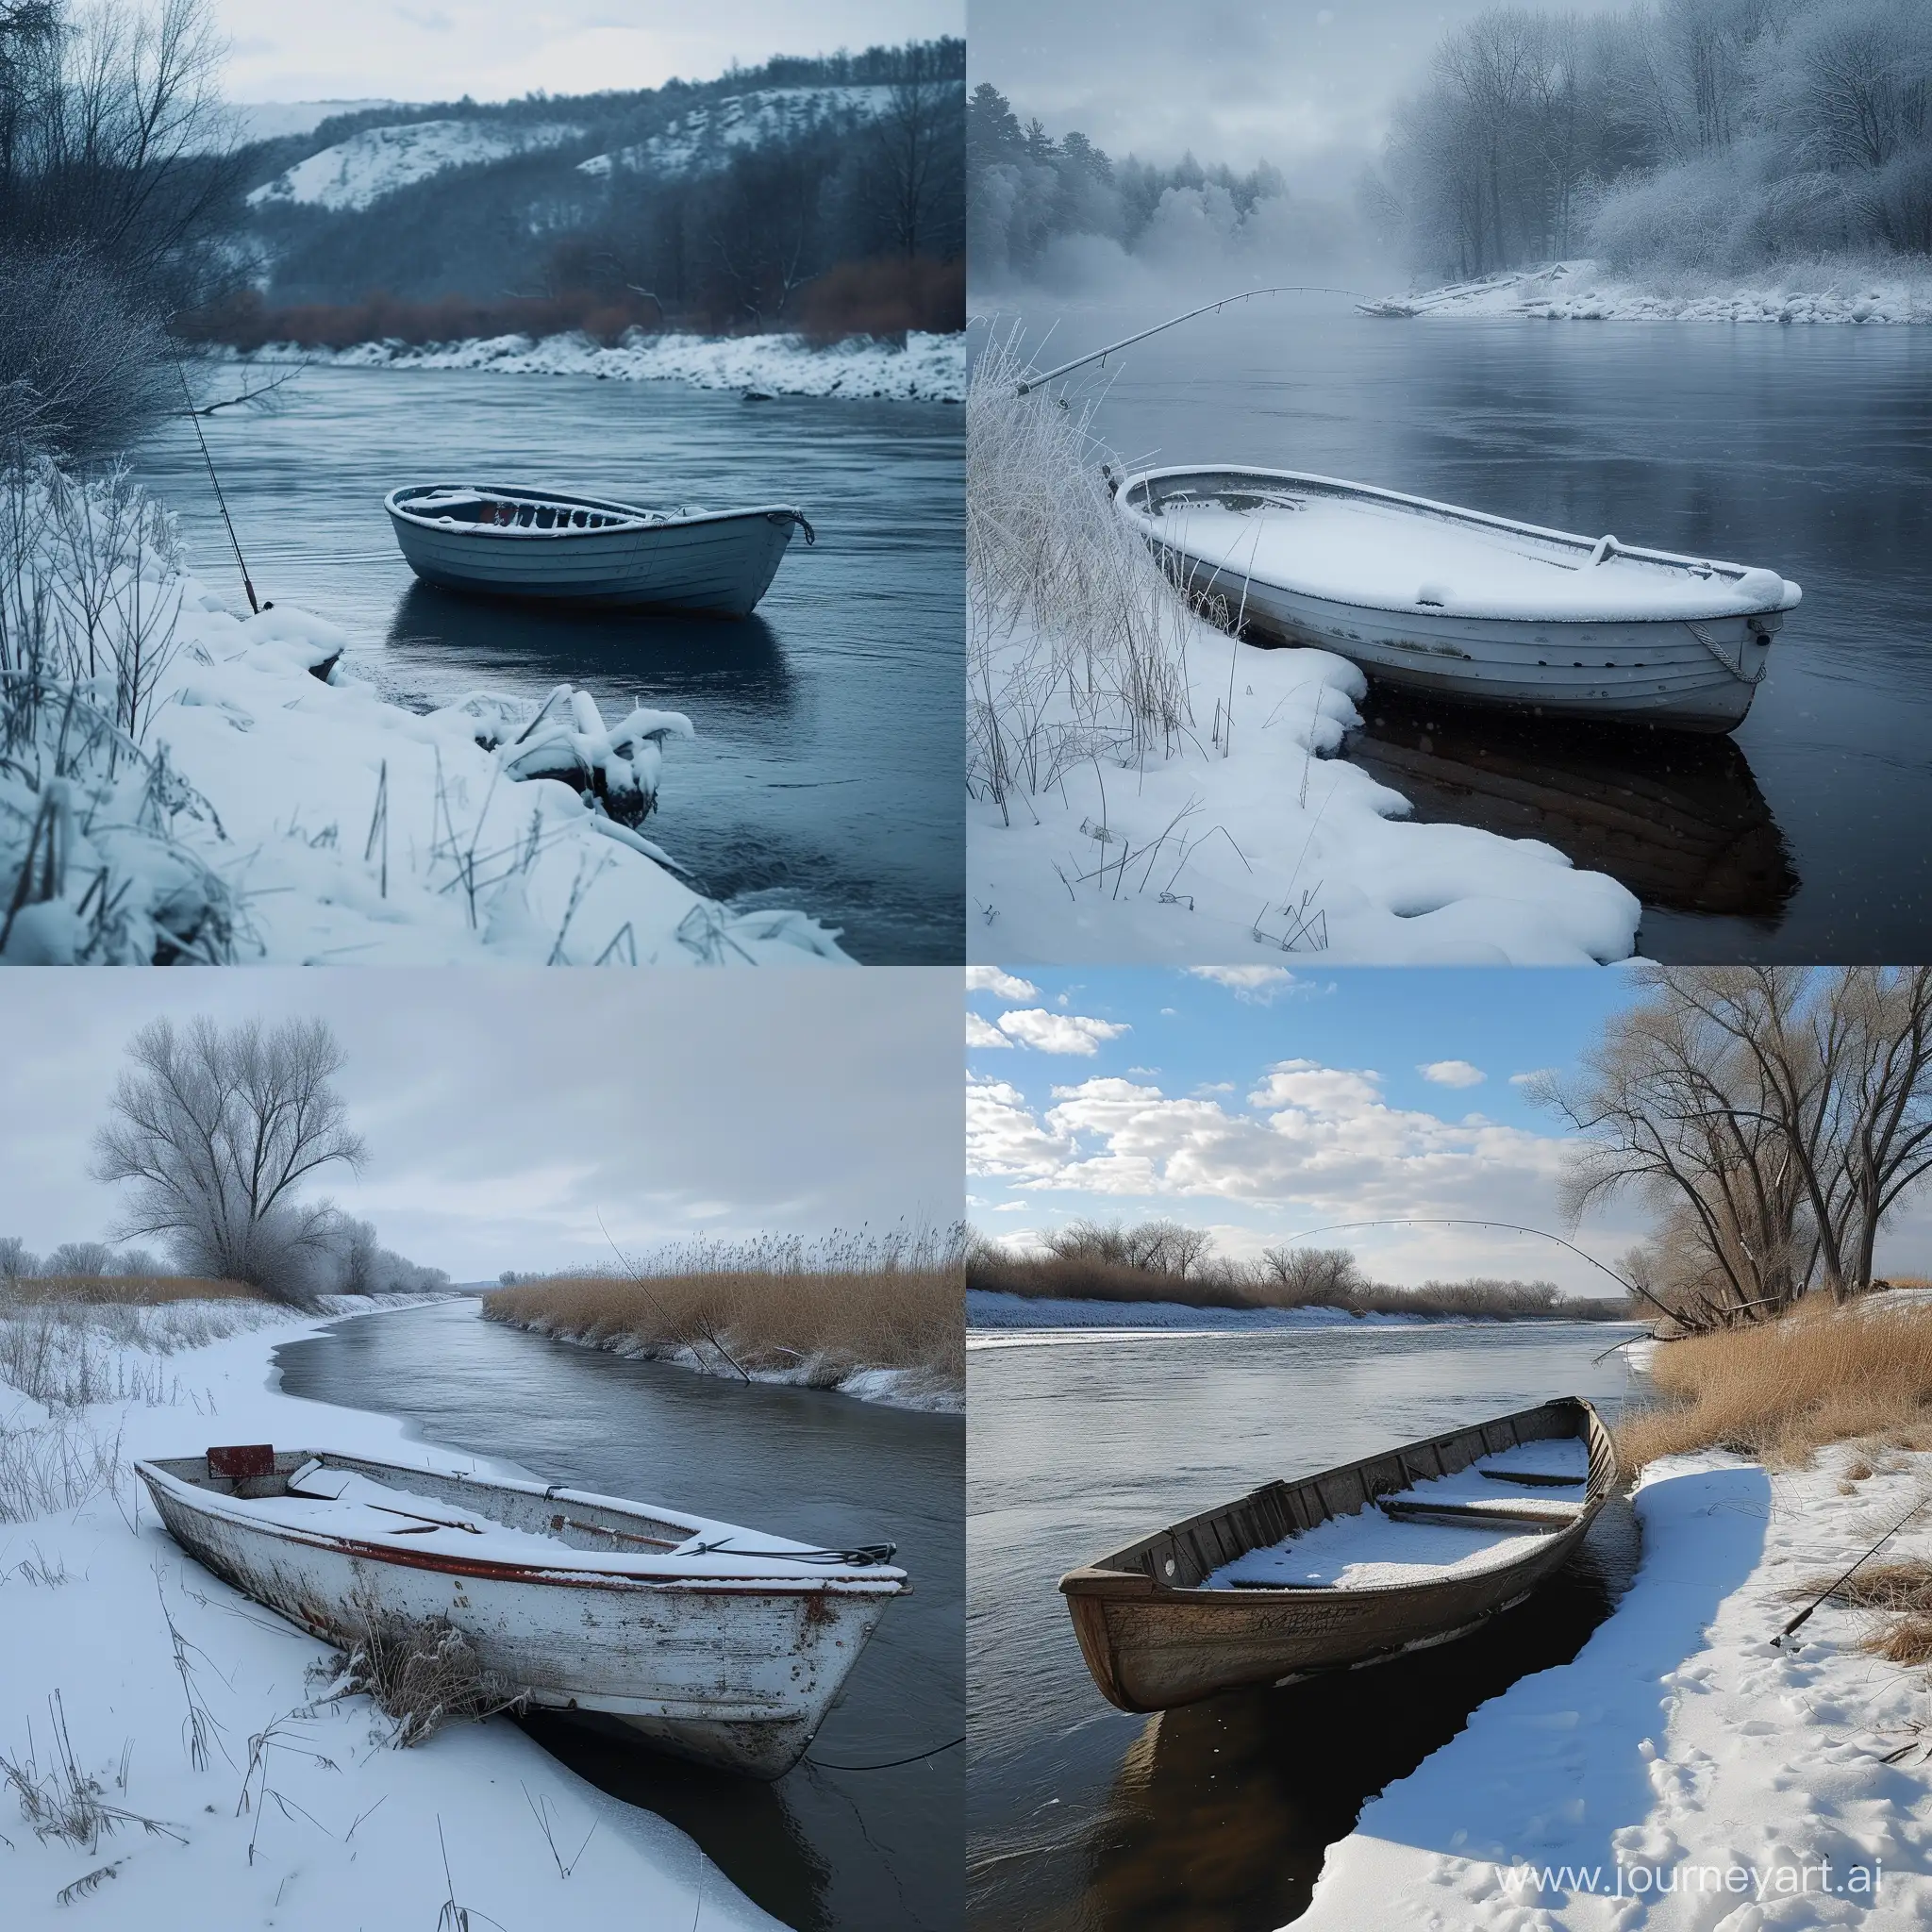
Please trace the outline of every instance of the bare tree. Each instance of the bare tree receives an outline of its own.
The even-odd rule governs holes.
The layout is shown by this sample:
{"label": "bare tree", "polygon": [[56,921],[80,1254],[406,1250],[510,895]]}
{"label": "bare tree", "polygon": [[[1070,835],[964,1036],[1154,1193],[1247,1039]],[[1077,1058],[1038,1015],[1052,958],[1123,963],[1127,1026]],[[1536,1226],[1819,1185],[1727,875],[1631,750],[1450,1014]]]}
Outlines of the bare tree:
{"label": "bare tree", "polygon": [[1263,1251],[1260,1264],[1265,1274],[1291,1305],[1345,1306],[1366,1283],[1354,1255],[1349,1249],[1272,1246]]}
{"label": "bare tree", "polygon": [[938,49],[914,43],[906,49],[902,75],[891,90],[886,108],[873,127],[874,192],[896,252],[907,257],[957,252],[957,230],[963,218],[963,183],[953,164],[965,117],[963,84],[946,75]]}
{"label": "bare tree", "polygon": [[187,1274],[244,1281],[282,1300],[308,1300],[315,1258],[326,1247],[335,1215],[326,1205],[304,1205],[295,1197],[304,1181],[331,1164],[360,1165],[364,1144],[347,1126],[345,1106],[331,1083],[345,1058],[330,1030],[321,1021],[290,1021],[267,1029],[253,1021],[226,1032],[205,1017],[179,1030],[163,1018],[137,1032],[111,1104],[112,1117],[95,1138],[95,1179],[134,1184],[128,1210],[116,1231],[120,1238],[157,1237],[165,1240]]}

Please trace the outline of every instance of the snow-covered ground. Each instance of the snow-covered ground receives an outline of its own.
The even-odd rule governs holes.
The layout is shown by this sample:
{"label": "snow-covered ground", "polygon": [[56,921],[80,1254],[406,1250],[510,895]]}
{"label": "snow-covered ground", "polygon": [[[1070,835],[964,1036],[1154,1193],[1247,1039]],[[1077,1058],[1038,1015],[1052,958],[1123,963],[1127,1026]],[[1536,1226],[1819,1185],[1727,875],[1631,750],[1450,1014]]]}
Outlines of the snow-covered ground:
{"label": "snow-covered ground", "polygon": [[[126,1323],[122,1309],[89,1337],[69,1330],[62,1347],[85,1347],[122,1397],[53,1412],[14,1393],[0,1456],[0,1752],[28,1786],[78,1781],[107,1813],[92,1842],[34,1828],[11,1786],[0,1795],[0,1920],[13,1932],[77,1923],[164,1932],[267,1926],[329,1932],[356,1927],[572,1924],[730,1927],[767,1932],[779,1924],[748,1902],[680,1831],[581,1782],[505,1719],[449,1726],[411,1750],[391,1749],[366,1699],[316,1703],[325,1648],[229,1589],[176,1549],[125,1466],[131,1457],[197,1454],[213,1441],[318,1445],[426,1468],[525,1474],[413,1440],[400,1421],[285,1396],[269,1361],[273,1346],[316,1330],[319,1319],[232,1303],[180,1306]],[[161,1354],[160,1316],[182,1337],[200,1319],[217,1339]]]}
{"label": "snow-covered ground", "polygon": [[[1841,1572],[1932,1485],[1932,1454],[1877,1453],[1870,1479],[1853,1480],[1855,1451],[1831,1449],[1806,1471],[1776,1474],[1719,1451],[1649,1465],[1635,1496],[1644,1553],[1633,1586],[1572,1663],[1524,1678],[1477,1709],[1462,1734],[1366,1807],[1353,1834],[1332,1846],[1300,1932],[1357,1932],[1364,1926],[1598,1932],[1744,1932],[1845,1925],[1892,1929],[1932,1924],[1932,1706],[1925,1675],[1861,1653],[1866,1613],[1825,1605],[1784,1649],[1771,1642],[1798,1607],[1784,1592]],[[1932,1511],[1879,1558],[1932,1556]]]}
{"label": "snow-covered ground", "polygon": [[958,1413],[964,1408],[964,1391],[917,1368],[889,1367],[850,1368],[817,1357],[802,1357],[787,1368],[739,1368],[711,1348],[684,1345],[667,1349],[644,1345],[625,1334],[579,1334],[540,1318],[504,1323],[551,1339],[631,1358],[661,1361],[697,1373],[772,1385],[817,1388],[885,1406],[931,1412]]}
{"label": "snow-covered ground", "polygon": [[310,205],[334,212],[364,209],[384,196],[450,169],[501,160],[527,152],[556,147],[582,136],[582,128],[565,125],[532,125],[469,120],[440,120],[365,128],[343,142],[310,156],[253,191],[246,197],[249,207]]}
{"label": "snow-covered ground", "polygon": [[418,346],[396,341],[364,343],[335,351],[284,343],[226,357],[240,361],[416,370],[467,370],[518,375],[584,375],[629,381],[676,381],[699,388],[803,396],[958,403],[964,399],[965,341],[962,335],[909,332],[903,345],[866,337],[817,347],[793,335],[771,334],[728,338],[652,334],[633,329],[615,346],[607,347],[577,332],[538,339],[518,335]]}
{"label": "snow-covered ground", "polygon": [[1649,280],[1615,275],[1586,258],[1364,305],[1373,312],[1394,315],[1471,316],[1524,316],[1552,320],[1684,321],[1795,324],[1932,323],[1932,273],[1805,265],[1743,280],[1677,274]]}
{"label": "snow-covered ground", "polygon": [[672,121],[663,131],[636,145],[594,157],[579,164],[580,172],[599,177],[625,171],[674,175],[706,173],[727,165],[735,151],[791,141],[824,128],[850,133],[886,113],[895,91],[888,85],[835,85],[759,90],[698,105]]}
{"label": "snow-covered ground", "polygon": [[[109,636],[130,635],[137,573],[146,631],[143,702],[129,701],[130,674],[104,670],[58,688],[0,775],[0,877],[33,857],[28,903],[11,917],[0,958],[9,963],[146,963],[158,958],[293,964],[596,963],[666,965],[848,962],[832,934],[798,910],[737,913],[695,891],[635,822],[658,783],[665,740],[691,732],[680,715],[641,712],[607,727],[588,694],[562,688],[541,707],[480,691],[424,717],[387,701],[338,661],[353,641],[326,621],[283,605],[249,617],[146,540],[107,577]],[[82,577],[50,535],[28,567],[58,587],[58,622],[73,626]]]}
{"label": "snow-covered ground", "polygon": [[[1002,807],[983,795],[968,802],[969,958],[1015,965],[1032,961],[1226,962],[1315,952],[1346,962],[1564,964],[1620,959],[1632,952],[1641,912],[1638,899],[1608,875],[1579,871],[1553,846],[1456,824],[1411,823],[1406,799],[1336,754],[1367,686],[1357,668],[1322,650],[1258,648],[1189,617],[1184,655],[1191,728],[1167,753],[1126,761],[1105,751],[1063,762],[1055,782]],[[993,680],[1042,686],[1035,729],[1075,726],[1076,707],[1064,675],[1048,684],[1026,669],[1062,655],[1056,642],[1024,625],[994,651]]]}

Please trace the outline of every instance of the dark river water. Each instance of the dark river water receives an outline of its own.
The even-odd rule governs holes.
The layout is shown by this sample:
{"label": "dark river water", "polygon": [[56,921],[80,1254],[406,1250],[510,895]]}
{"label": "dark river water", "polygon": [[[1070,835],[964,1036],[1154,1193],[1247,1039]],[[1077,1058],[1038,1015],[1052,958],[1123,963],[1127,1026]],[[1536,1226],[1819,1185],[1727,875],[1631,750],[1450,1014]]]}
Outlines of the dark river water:
{"label": "dark river water", "polygon": [[1525,1674],[1569,1660],[1634,1574],[1638,1536],[1626,1503],[1607,1506],[1572,1564],[1533,1598],[1465,1640],[1378,1666],[1282,1689],[1242,1690],[1147,1718],[1116,1711],[1091,1683],[1056,1583],[1069,1568],[1276,1476],[1304,1474],[1569,1392],[1615,1409],[1636,1382],[1621,1357],[1591,1360],[1630,1328],[1565,1324],[1323,1329],[1124,1338],[1036,1333],[969,1346],[968,1917],[973,1927],[1030,1932],[1270,1932],[1305,1910],[1327,1844],[1350,1831],[1363,1803],[1456,1735],[1475,1707]]}
{"label": "dark river water", "polygon": [[[640,702],[690,714],[698,738],[668,746],[658,812],[646,828],[715,895],[742,905],[792,904],[843,931],[846,949],[865,963],[957,963],[962,945],[963,411],[944,405],[786,398],[759,405],[680,385],[466,373],[309,369],[282,392],[277,412],[219,412],[204,425],[258,595],[312,608],[350,631],[355,667],[399,701],[425,709],[482,688],[537,697],[563,681],[591,690],[610,723]],[[816,548],[795,538],[759,610],[746,620],[558,612],[461,598],[418,584],[398,553],[382,500],[404,481],[475,478],[575,486],[587,493],[721,506],[774,499],[799,504],[817,529]],[[238,575],[190,426],[175,422],[136,455],[138,474],[178,513],[193,569],[245,612]],[[222,394],[262,373],[232,370],[209,378]]]}
{"label": "dark river water", "polygon": [[[1747,722],[1728,740],[1626,728],[1574,733],[1372,693],[1367,732],[1347,753],[1410,798],[1420,814],[1548,840],[1584,865],[1619,875],[1645,905],[1639,950],[1671,963],[1749,958],[1843,962],[1918,960],[1932,947],[1932,330],[1919,328],[1370,319],[1336,300],[1267,298],[1185,325],[1073,381],[1108,387],[1096,427],[1129,464],[1229,461],[1323,473],[1568,529],[1774,569],[1803,585]],[[1061,315],[1038,359],[1053,365],[1190,306],[1178,293],[1160,313],[1077,310]],[[1027,305],[1029,334],[1042,333],[1052,304]]]}
{"label": "dark river water", "polygon": [[584,1349],[487,1323],[469,1301],[355,1319],[275,1352],[286,1392],[405,1418],[433,1441],[515,1462],[542,1480],[683,1508],[825,1546],[892,1540],[914,1588],[889,1609],[802,1766],[770,1786],[687,1764],[562,1717],[530,1718],[525,1727],[575,1771],[608,1792],[664,1816],[691,1835],[742,1891],[798,1932],[951,1932],[961,1924],[962,1753],[957,1749],[893,1770],[849,1770],[920,1755],[963,1733],[963,1419],[907,1412],[820,1391],[744,1385]]}

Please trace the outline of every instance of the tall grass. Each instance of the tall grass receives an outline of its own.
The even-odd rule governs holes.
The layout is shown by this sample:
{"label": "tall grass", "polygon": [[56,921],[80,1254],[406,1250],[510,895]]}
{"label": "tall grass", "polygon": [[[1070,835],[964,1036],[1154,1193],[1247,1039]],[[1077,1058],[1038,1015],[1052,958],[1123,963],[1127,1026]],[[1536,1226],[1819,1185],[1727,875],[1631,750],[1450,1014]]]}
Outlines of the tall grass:
{"label": "tall grass", "polygon": [[1176,751],[1194,724],[1188,665],[1189,609],[1140,541],[1119,519],[1101,468],[1104,449],[1091,431],[1092,397],[1074,406],[1048,392],[1014,393],[1026,369],[1016,328],[994,332],[975,363],[968,391],[967,535],[969,708],[967,772],[969,794],[992,801],[1010,818],[1024,797],[1052,790],[1072,768],[1093,759],[1126,765]]}
{"label": "tall grass", "polygon": [[230,1284],[218,1284],[214,1298],[54,1300],[8,1292],[0,1295],[0,1380],[55,1411],[75,1410],[95,1403],[137,1401],[157,1407],[183,1399],[178,1383],[164,1370],[165,1357],[286,1317],[285,1310]]}
{"label": "tall grass", "polygon": [[1651,1374],[1663,1400],[1625,1419],[1617,1431],[1621,1457],[1632,1468],[1669,1454],[1720,1446],[1784,1466],[1800,1466],[1825,1443],[1867,1439],[1901,1449],[1932,1449],[1932,1309],[1921,1305],[1889,1306],[1881,1296],[1840,1310],[1802,1308],[1774,1322],[1668,1342],[1658,1349]]}
{"label": "tall grass", "polygon": [[963,1234],[962,1228],[842,1231],[819,1241],[774,1236],[735,1243],[694,1242],[670,1246],[626,1262],[626,1272],[516,1281],[483,1297],[485,1317],[560,1339],[641,1357],[684,1358],[713,1372],[781,1377],[830,1389],[867,1370],[908,1371],[910,1383],[937,1393],[964,1386]]}

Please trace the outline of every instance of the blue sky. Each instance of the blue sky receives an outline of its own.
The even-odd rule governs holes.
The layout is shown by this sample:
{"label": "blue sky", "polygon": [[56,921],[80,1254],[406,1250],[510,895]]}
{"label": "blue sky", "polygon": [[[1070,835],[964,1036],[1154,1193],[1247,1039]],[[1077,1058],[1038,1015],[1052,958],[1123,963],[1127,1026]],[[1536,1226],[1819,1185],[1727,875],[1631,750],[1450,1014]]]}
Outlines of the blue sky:
{"label": "blue sky", "polygon": [[[1513,1076],[1573,1066],[1631,991],[1621,972],[1212,969],[1220,977],[1159,969],[1024,969],[1024,976],[980,968],[969,974],[969,1193],[974,1221],[1008,1240],[1082,1214],[1109,1220],[1165,1214],[1215,1228],[1223,1251],[1244,1254],[1323,1223],[1403,1214],[1502,1218],[1564,1233],[1555,1198],[1563,1148],[1550,1115],[1529,1105]],[[1323,1238],[1350,1246],[1382,1278],[1406,1282],[1486,1272],[1552,1279],[1577,1292],[1611,1291],[1603,1276],[1550,1243],[1495,1231],[1407,1228]],[[1633,1207],[1588,1224],[1579,1244],[1612,1262],[1642,1233],[1643,1216]]]}

